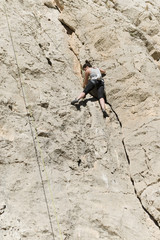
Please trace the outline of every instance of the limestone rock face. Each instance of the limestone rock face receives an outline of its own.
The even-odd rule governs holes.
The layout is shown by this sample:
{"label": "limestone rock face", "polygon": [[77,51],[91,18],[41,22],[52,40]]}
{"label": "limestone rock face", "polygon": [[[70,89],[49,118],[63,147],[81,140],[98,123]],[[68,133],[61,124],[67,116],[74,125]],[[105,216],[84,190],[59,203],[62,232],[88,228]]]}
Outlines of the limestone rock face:
{"label": "limestone rock face", "polygon": [[[109,1],[87,0],[60,0],[52,1],[18,0],[3,0],[0,9],[1,16],[0,21],[0,82],[0,104],[1,108],[0,129],[0,239],[5,240],[94,240],[98,239],[111,240],[159,240],[160,230],[160,134],[159,128],[160,122],[160,19],[159,11],[160,7],[160,1],[115,0]],[[105,84],[108,104],[105,105],[110,118],[103,119],[99,103],[89,95],[77,108],[69,103],[82,91],[83,74],[80,68],[87,58],[93,65],[106,70]]]}

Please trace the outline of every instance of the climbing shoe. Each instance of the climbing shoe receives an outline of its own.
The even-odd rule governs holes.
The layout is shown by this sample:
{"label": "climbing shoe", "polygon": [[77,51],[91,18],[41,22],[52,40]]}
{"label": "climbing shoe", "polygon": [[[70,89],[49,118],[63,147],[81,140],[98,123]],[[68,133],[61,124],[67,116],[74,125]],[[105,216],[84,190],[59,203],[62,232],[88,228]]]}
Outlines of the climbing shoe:
{"label": "climbing shoe", "polygon": [[74,100],[70,103],[73,105],[74,105],[80,101],[77,99]]}
{"label": "climbing shoe", "polygon": [[105,110],[102,110],[103,114],[103,116],[104,118],[109,117],[109,116]]}

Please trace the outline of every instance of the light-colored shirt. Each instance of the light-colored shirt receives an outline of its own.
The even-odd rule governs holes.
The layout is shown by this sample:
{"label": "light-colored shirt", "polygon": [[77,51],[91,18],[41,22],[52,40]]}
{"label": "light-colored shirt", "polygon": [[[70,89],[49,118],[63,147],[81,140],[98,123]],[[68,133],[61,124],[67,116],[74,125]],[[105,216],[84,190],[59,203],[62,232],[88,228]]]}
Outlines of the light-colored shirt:
{"label": "light-colored shirt", "polygon": [[90,76],[90,80],[98,80],[102,79],[102,76],[100,71],[99,68],[91,68]]}

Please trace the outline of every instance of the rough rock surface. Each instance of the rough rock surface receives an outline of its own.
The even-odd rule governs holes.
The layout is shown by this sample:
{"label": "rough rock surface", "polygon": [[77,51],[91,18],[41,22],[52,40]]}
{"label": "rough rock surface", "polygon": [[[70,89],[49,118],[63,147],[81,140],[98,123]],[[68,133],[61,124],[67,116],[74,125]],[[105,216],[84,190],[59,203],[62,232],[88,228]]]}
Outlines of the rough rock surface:
{"label": "rough rock surface", "polygon": [[[116,0],[59,0],[54,1],[16,0],[3,0],[0,6],[0,74],[1,78],[0,95],[1,116],[0,121],[0,145],[1,149],[0,162],[0,239],[5,240],[83,240],[94,240],[98,239],[117,240],[158,240],[160,235],[160,131],[160,72],[159,68],[160,50],[160,1]],[[105,83],[108,103],[106,107],[110,117],[104,120],[98,103],[90,95],[80,105],[77,109],[69,103],[80,93],[82,80],[81,65],[87,59],[92,61],[93,65],[106,69]]]}

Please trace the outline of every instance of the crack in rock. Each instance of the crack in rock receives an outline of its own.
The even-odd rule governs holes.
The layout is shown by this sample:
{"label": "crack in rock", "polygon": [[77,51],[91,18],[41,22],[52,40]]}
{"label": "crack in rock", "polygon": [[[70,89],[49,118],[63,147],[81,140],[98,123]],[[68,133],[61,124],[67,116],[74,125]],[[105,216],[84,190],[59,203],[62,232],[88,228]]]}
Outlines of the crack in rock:
{"label": "crack in rock", "polygon": [[[130,173],[130,179],[134,189],[135,194],[141,205],[143,210],[147,213],[150,218],[159,229],[160,229],[160,226],[158,222],[145,207],[142,202],[141,198],[138,196],[137,191],[135,185],[134,179],[132,177]],[[124,150],[128,163],[129,167],[130,165],[131,162],[128,154],[127,151],[125,144],[124,139],[122,139],[122,143]],[[109,103],[108,103],[110,106],[112,110],[115,114],[118,121],[121,129],[122,129],[122,124],[117,113],[116,112],[113,108],[111,104]]]}
{"label": "crack in rock", "polygon": [[66,30],[68,35],[72,35],[75,31],[75,29],[68,24],[63,20],[60,19],[59,21],[60,21],[62,25],[65,29]]}

